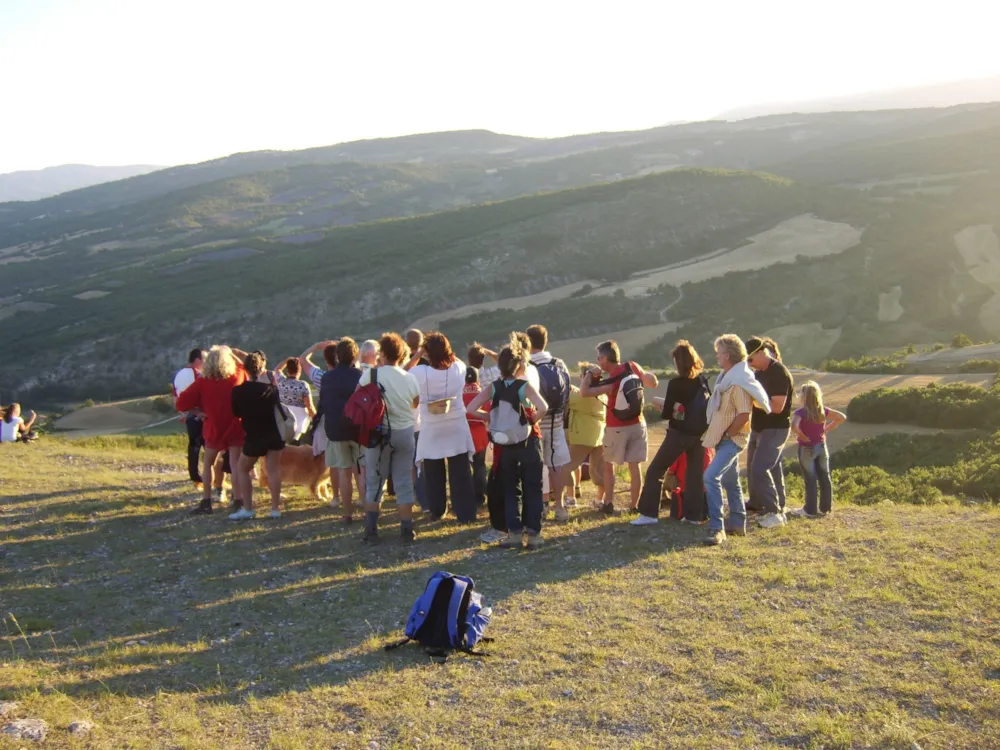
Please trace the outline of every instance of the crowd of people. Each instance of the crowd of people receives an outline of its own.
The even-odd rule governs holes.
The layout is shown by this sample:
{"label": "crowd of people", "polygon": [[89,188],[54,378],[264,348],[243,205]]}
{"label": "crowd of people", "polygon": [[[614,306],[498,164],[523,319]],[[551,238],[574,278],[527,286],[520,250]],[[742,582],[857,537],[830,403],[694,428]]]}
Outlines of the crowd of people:
{"label": "crowd of people", "polygon": [[[628,474],[628,512],[634,526],[656,525],[665,502],[682,522],[707,526],[706,544],[721,545],[730,535],[745,536],[748,513],[756,514],[763,529],[784,525],[790,515],[815,519],[832,511],[832,487],[825,436],[847,417],[824,406],[819,385],[809,381],[800,390],[801,407],[793,411],[794,381],[773,338],[721,335],[714,342],[719,374],[712,388],[702,358],[688,341],[679,341],[671,353],[676,373],[667,383],[665,397],[652,399],[668,423],[665,438],[643,474],[649,439],[644,413],[645,391],[659,386],[658,376],[623,358],[615,340],[598,344],[594,363],[578,363],[576,385],[565,363],[548,351],[548,331],[535,324],[523,332],[513,332],[498,352],[473,343],[463,362],[444,333],[414,330],[357,343],[349,337],[319,342],[270,371],[263,351],[246,352],[223,345],[193,350],[174,380],[175,406],[185,417],[189,439],[188,471],[202,496],[192,514],[209,514],[226,501],[222,476],[231,473],[230,520],[255,519],[253,479],[259,463],[270,496],[270,518],[281,518],[282,454],[288,444],[303,446],[328,471],[333,497],[345,525],[363,517],[363,542],[378,545],[381,504],[388,485],[398,512],[402,542],[416,540],[414,504],[431,520],[440,520],[449,510],[459,522],[474,523],[482,505],[487,507],[490,526],[480,538],[504,548],[541,546],[543,520],[551,510],[553,522],[565,522],[582,496],[580,485],[589,479],[596,487],[596,511],[615,515],[617,467]],[[805,482],[805,506],[788,514],[781,454],[791,434],[796,438]],[[357,404],[378,407],[381,423],[358,438]],[[745,453],[749,494],[744,500],[738,461]],[[4,416],[4,439],[11,419],[20,419],[13,407]],[[21,434],[31,428],[22,421],[15,429]],[[312,362],[321,351],[322,365]]]}

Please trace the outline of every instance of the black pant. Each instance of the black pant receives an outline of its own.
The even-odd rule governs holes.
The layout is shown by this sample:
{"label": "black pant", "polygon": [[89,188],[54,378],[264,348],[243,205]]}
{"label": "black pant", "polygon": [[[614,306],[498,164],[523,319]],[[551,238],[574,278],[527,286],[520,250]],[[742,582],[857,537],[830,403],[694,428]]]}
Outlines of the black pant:
{"label": "black pant", "polygon": [[687,464],[684,494],[684,517],[699,521],[707,519],[707,508],[705,499],[703,474],[704,450],[700,436],[688,435],[674,429],[668,429],[663,442],[647,468],[643,488],[639,499],[638,510],[643,516],[658,518],[663,479],[670,466],[686,453]]}
{"label": "black pant", "polygon": [[192,415],[188,415],[185,422],[188,436],[188,447],[187,451],[189,476],[191,481],[200,483],[202,479],[200,471],[200,453],[204,443],[202,434],[203,430],[203,421]]}
{"label": "black pant", "polygon": [[495,458],[493,466],[489,472],[487,483],[487,506],[489,514],[490,524],[492,528],[505,533],[508,531],[506,517],[506,502],[504,492],[502,473],[499,460]]}
{"label": "black pant", "polygon": [[446,459],[423,459],[423,467],[425,499],[425,508],[432,516],[439,517],[444,515],[447,507],[447,484],[450,489],[452,511],[460,522],[472,522],[477,517],[471,466],[467,453],[463,453]]}
{"label": "black pant", "polygon": [[500,459],[504,492],[507,525],[509,533],[516,534],[523,530],[530,534],[540,534],[543,511],[543,495],[542,491],[543,473],[542,449],[539,438],[531,436],[522,447],[504,446]]}
{"label": "black pant", "polygon": [[486,502],[487,480],[486,449],[481,450],[473,455],[472,465],[473,481],[475,501],[478,506],[482,506]]}

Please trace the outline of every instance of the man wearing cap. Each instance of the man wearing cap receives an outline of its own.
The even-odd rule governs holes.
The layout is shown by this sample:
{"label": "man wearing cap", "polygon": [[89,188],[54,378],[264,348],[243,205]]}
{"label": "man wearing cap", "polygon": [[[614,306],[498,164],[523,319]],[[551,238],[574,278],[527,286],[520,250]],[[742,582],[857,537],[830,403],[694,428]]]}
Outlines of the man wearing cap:
{"label": "man wearing cap", "polygon": [[763,528],[774,528],[785,524],[785,491],[782,464],[782,451],[790,433],[790,419],[794,389],[793,378],[787,367],[782,363],[777,345],[772,339],[761,336],[753,336],[746,341],[748,363],[755,372],[755,376],[767,394],[771,410],[769,414],[755,405],[751,415],[751,431],[747,451],[747,468],[749,491],[748,510],[757,510],[763,514],[758,522]]}

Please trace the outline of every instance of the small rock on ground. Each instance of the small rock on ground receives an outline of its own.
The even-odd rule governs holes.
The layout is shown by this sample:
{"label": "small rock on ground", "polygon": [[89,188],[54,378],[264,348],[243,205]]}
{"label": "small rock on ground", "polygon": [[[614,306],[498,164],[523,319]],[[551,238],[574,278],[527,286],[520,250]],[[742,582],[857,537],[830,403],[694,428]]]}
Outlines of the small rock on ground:
{"label": "small rock on ground", "polygon": [[48,730],[48,724],[42,720],[36,719],[24,719],[10,723],[3,728],[0,733],[14,740],[31,740],[40,742],[45,740]]}
{"label": "small rock on ground", "polygon": [[71,723],[68,727],[68,731],[73,734],[90,732],[94,727],[93,721],[85,720],[79,720]]}
{"label": "small rock on ground", "polygon": [[19,704],[14,701],[0,701],[0,717],[7,716],[5,715],[12,714],[18,708]]}

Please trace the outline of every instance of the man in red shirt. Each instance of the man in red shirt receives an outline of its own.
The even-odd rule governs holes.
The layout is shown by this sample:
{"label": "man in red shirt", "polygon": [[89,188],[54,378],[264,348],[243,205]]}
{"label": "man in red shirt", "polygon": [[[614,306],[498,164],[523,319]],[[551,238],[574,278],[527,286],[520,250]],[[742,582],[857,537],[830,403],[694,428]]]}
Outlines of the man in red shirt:
{"label": "man in red shirt", "polygon": [[[647,427],[641,408],[642,398],[640,386],[655,388],[658,384],[658,378],[633,362],[622,362],[617,342],[610,340],[597,345],[597,367],[583,375],[580,389],[581,395],[587,397],[608,396],[606,411],[606,428],[603,442],[605,465],[604,477],[606,497],[600,511],[609,515],[614,513],[615,464],[627,464],[629,468],[631,501],[630,511],[636,511],[642,487],[641,464],[647,460]],[[637,388],[640,407],[637,414],[624,416],[629,410],[625,396],[630,390],[634,399]]]}

